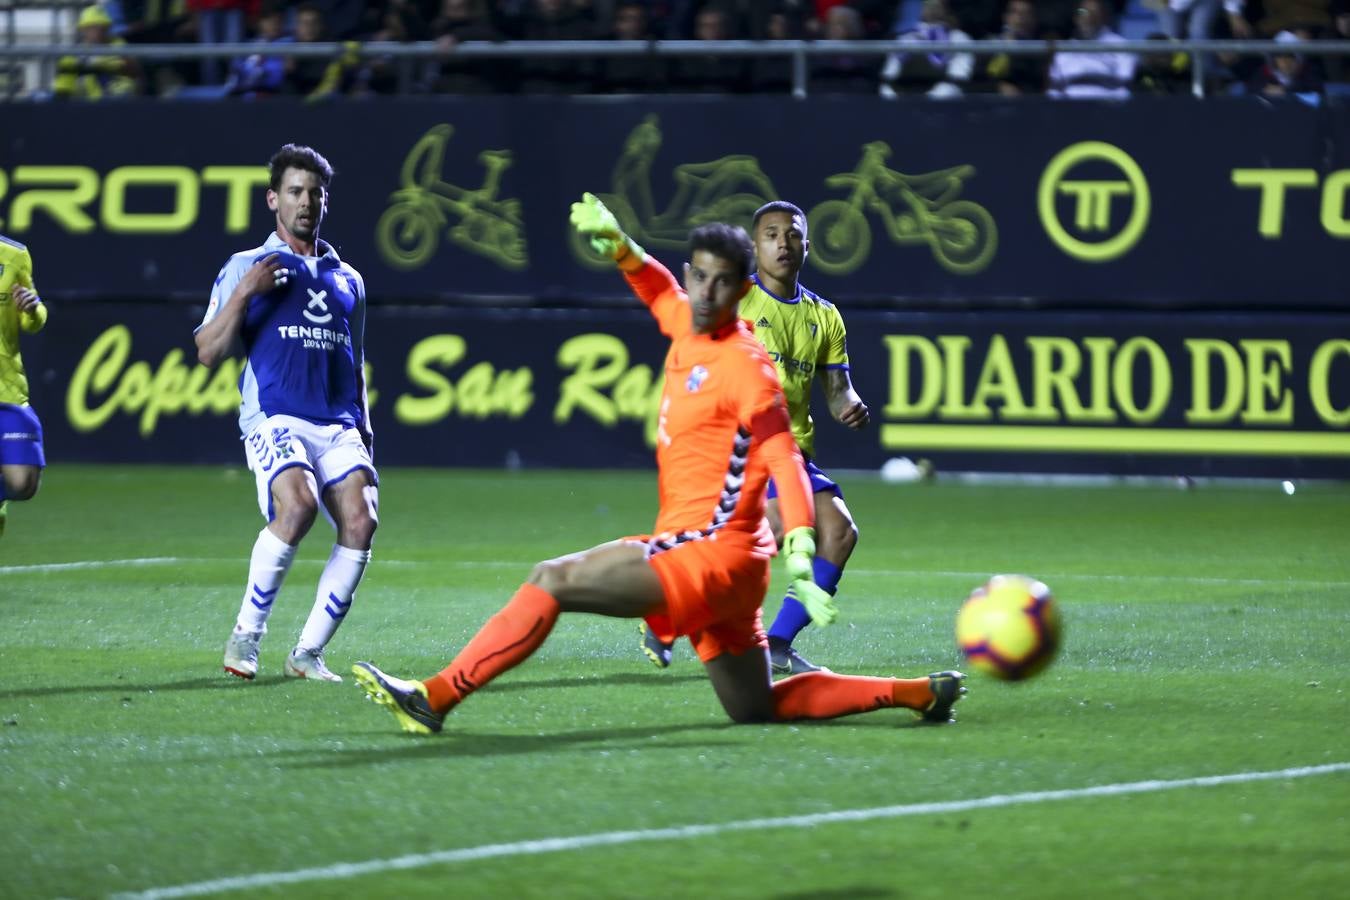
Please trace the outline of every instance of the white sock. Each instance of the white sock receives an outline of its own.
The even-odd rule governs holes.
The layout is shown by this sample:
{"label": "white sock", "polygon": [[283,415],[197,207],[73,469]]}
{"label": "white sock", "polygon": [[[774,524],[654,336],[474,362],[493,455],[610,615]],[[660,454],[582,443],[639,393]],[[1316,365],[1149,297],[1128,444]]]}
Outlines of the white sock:
{"label": "white sock", "polygon": [[296,547],[283,542],[265,527],[260,533],[253,549],[250,561],[249,580],[237,619],[236,629],[247,632],[264,631],[276,597],[294,558]]}
{"label": "white sock", "polygon": [[297,647],[320,652],[332,637],[350,609],[355,593],[371,555],[369,550],[357,550],[336,544],[320,578],[315,603],[298,640]]}

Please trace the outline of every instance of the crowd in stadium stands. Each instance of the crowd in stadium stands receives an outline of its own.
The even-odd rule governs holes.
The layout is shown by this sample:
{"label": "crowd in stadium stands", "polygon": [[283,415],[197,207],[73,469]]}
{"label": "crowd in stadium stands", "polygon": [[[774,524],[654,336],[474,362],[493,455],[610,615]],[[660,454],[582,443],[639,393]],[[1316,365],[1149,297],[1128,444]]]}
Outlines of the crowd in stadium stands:
{"label": "crowd in stadium stands", "polygon": [[[726,56],[484,59],[457,57],[453,48],[466,41],[825,39],[844,41],[899,38],[915,48],[886,57],[847,54],[809,59],[808,84],[814,94],[951,97],[971,93],[1123,98],[1132,94],[1184,94],[1192,89],[1191,57],[1168,48],[1171,38],[1264,38],[1276,41],[1350,39],[1350,0],[782,0],[318,0],[284,4],[269,0],[107,0],[81,10],[77,40],[87,44],[251,41],[258,51],[240,60],[135,61],[116,57],[64,57],[52,93],[61,98],[98,99],[136,95],[256,98],[287,95],[318,99],[335,95],[532,93],[783,93],[792,87],[792,63],[787,56],[749,59]],[[1224,54],[1202,60],[1209,92],[1318,95],[1326,84],[1350,83],[1350,58],[1273,53],[1262,56]],[[1157,40],[1158,52],[1148,54],[1059,51],[1048,57],[979,53],[981,39]],[[357,51],[365,41],[433,42],[443,51],[436,60],[369,59]],[[271,46],[319,41],[343,42],[346,50],[335,58],[290,58],[269,53]],[[969,53],[923,52],[925,42],[969,42]]]}

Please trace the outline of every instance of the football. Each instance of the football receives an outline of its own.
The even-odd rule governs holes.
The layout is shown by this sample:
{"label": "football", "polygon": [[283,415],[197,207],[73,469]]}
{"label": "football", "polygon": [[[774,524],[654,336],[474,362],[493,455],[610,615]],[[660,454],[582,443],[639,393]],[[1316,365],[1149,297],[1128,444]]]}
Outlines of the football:
{"label": "football", "polygon": [[1053,596],[1044,583],[1021,575],[997,575],[973,591],[957,613],[956,636],[959,647],[973,668],[1003,680],[1013,681],[1023,680],[1042,671],[1051,663],[1059,649],[1062,633],[1061,618]]}

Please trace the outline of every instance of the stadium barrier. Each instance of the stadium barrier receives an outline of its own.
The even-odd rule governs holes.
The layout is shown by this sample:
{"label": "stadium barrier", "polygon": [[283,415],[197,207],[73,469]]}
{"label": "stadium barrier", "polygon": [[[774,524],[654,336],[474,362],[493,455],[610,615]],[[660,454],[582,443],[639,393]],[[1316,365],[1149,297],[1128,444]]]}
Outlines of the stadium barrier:
{"label": "stadium barrier", "polygon": [[[1205,97],[1207,62],[1216,54],[1271,54],[1277,43],[1269,39],[1143,40],[998,40],[963,41],[853,40],[671,40],[465,41],[448,50],[433,41],[398,42],[368,41],[266,43],[268,56],[303,59],[392,60],[399,68],[401,94],[412,88],[415,66],[445,61],[549,59],[591,60],[600,58],[649,57],[668,59],[714,56],[749,59],[789,59],[791,66],[791,95],[802,100],[810,94],[810,61],[817,58],[844,57],[879,58],[895,53],[974,54],[984,57],[997,55],[1047,57],[1059,52],[1157,54],[1187,54],[1193,96]],[[0,46],[0,63],[37,62],[41,76],[40,92],[49,91],[54,64],[62,55],[116,56],[143,61],[241,58],[259,53],[259,42],[199,44],[120,44],[14,43],[11,23],[9,46]],[[1350,56],[1350,40],[1297,40],[1280,45],[1280,52],[1316,57]]]}

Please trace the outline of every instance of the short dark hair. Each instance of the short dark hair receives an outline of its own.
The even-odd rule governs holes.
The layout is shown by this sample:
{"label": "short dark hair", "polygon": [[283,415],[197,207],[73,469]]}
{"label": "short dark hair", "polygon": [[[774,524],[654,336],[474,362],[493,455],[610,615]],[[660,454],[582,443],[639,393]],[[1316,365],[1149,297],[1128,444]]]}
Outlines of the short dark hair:
{"label": "short dark hair", "polygon": [[275,191],[279,189],[284,172],[290,168],[305,170],[315,173],[325,188],[329,186],[334,174],[332,166],[322,155],[308,146],[291,143],[283,146],[273,155],[269,163],[270,185],[271,190]]}
{"label": "short dark hair", "polygon": [[806,237],[807,221],[805,213],[796,205],[782,200],[775,200],[767,203],[756,210],[753,217],[751,231],[754,232],[757,228],[759,222],[764,215],[774,212],[783,212],[802,219],[803,227],[803,237]]}
{"label": "short dark hair", "polygon": [[749,236],[742,227],[722,223],[710,223],[694,229],[690,236],[690,256],[696,251],[704,250],[739,267],[739,278],[743,279],[748,278],[752,269],[754,253],[753,244]]}

